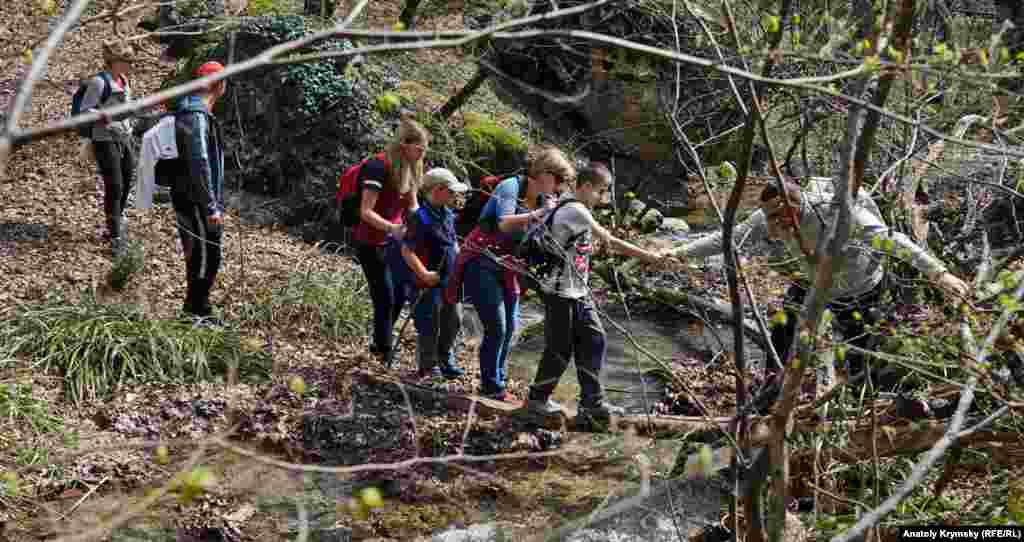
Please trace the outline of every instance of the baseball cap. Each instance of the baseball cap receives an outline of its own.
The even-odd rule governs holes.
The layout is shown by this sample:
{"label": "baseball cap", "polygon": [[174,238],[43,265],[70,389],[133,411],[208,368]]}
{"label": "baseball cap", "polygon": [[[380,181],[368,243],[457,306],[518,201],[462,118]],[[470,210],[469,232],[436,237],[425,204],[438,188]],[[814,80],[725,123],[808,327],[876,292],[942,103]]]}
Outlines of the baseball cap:
{"label": "baseball cap", "polygon": [[224,70],[224,66],[220,63],[215,61],[208,61],[196,68],[194,74],[197,77],[204,77],[218,72]]}
{"label": "baseball cap", "polygon": [[449,170],[445,168],[435,168],[428,171],[424,174],[422,186],[425,189],[429,189],[441,184],[445,185],[454,192],[459,193],[466,192],[470,188],[468,184],[460,182],[454,174]]}

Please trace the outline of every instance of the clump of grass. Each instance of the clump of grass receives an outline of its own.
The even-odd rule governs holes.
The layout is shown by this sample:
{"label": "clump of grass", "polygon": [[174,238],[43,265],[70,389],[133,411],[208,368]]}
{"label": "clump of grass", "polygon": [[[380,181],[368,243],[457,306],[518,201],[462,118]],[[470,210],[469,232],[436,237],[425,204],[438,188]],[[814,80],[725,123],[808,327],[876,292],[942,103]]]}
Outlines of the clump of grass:
{"label": "clump of grass", "polygon": [[61,418],[51,413],[46,402],[33,395],[33,388],[30,384],[11,383],[0,386],[0,424],[8,423],[15,427],[29,427],[37,434],[58,432],[64,428]]}
{"label": "clump of grass", "polygon": [[263,351],[244,348],[239,334],[233,330],[198,327],[184,320],[151,320],[137,308],[121,305],[107,305],[97,302],[94,296],[88,295],[76,303],[57,298],[38,305],[19,308],[17,316],[0,325],[0,360],[11,360],[18,356],[28,356],[34,368],[59,371],[64,377],[65,394],[74,402],[101,398],[123,385],[131,383],[175,382],[207,380],[229,373],[249,378],[269,375],[270,359]]}
{"label": "clump of grass", "polygon": [[127,247],[123,254],[118,255],[115,259],[112,267],[108,275],[107,281],[111,288],[116,291],[122,291],[134,275],[144,267],[144,250],[141,242],[133,241]]}
{"label": "clump of grass", "polygon": [[256,319],[280,326],[299,326],[317,329],[322,335],[334,338],[357,336],[365,333],[366,323],[372,314],[365,278],[357,269],[345,272],[321,272],[295,273],[290,276],[287,284],[279,290],[271,293],[268,300],[254,308],[253,315]]}

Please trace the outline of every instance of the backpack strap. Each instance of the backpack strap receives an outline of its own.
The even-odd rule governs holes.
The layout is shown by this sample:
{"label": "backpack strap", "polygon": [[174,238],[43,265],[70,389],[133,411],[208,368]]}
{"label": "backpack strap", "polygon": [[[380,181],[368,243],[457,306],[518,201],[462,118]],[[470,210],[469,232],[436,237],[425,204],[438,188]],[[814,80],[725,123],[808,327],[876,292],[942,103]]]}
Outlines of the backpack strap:
{"label": "backpack strap", "polygon": [[101,96],[99,105],[102,106],[110,97],[112,93],[112,76],[109,72],[105,71],[101,71],[99,75],[104,84],[101,92]]}

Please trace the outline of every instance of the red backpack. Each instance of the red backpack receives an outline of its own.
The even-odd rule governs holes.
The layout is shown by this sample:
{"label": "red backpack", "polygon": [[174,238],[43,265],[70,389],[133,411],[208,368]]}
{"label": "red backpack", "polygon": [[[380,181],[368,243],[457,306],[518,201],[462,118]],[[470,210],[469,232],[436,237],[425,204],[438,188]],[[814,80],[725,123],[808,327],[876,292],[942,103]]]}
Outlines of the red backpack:
{"label": "red backpack", "polygon": [[339,185],[336,194],[336,204],[340,211],[340,222],[347,227],[353,227],[361,222],[361,207],[362,185],[359,181],[361,169],[367,162],[374,159],[385,161],[385,167],[389,169],[391,165],[387,162],[385,153],[381,153],[374,156],[369,157],[356,164],[349,167],[339,178]]}
{"label": "red backpack", "polygon": [[457,218],[456,225],[457,234],[461,237],[467,236],[477,225],[479,221],[479,216],[482,210],[489,200],[491,195],[497,186],[503,179],[501,176],[486,176],[480,180],[478,189],[473,191],[472,196],[469,197]]}

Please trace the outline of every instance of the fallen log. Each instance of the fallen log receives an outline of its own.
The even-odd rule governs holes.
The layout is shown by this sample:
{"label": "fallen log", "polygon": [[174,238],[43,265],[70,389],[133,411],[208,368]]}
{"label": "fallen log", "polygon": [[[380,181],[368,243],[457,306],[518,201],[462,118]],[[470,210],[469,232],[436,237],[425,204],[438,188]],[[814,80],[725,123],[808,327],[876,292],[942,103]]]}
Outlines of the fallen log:
{"label": "fallen log", "polygon": [[[571,407],[565,406],[565,416],[560,418],[536,419],[530,418],[526,412],[524,403],[514,403],[499,401],[476,395],[447,393],[414,381],[378,374],[363,370],[357,370],[352,373],[355,380],[363,383],[399,387],[403,388],[412,400],[441,402],[451,409],[467,413],[471,408],[477,415],[511,417],[519,417],[547,428],[569,430],[577,429],[585,424],[577,423],[577,412]],[[624,431],[632,427],[641,435],[678,435],[710,430],[719,430],[728,424],[729,418],[722,417],[707,419],[702,417],[678,416],[630,415],[613,418],[610,430],[615,432]]]}
{"label": "fallen log", "polygon": [[[474,395],[448,393],[413,381],[356,369],[352,374],[354,380],[367,384],[402,387],[412,401],[439,401],[454,410],[465,412],[472,410],[478,415],[521,418],[547,428],[570,431],[578,429],[576,411],[568,407],[563,418],[540,420],[527,416],[522,403],[511,403]],[[633,427],[638,434],[649,436],[677,436],[700,432],[732,430],[735,422],[727,417],[706,418],[683,416],[630,415],[614,418],[609,432],[623,432]],[[859,420],[815,423],[809,420],[797,420],[795,435],[818,432],[824,434],[844,430],[850,435],[846,441],[826,443],[822,459],[850,463],[871,460],[874,456],[871,440],[871,423]],[[933,446],[945,432],[949,421],[906,422],[879,425],[876,432],[877,454],[879,458],[924,452]],[[982,430],[960,438],[957,445],[985,448],[1001,461],[1012,463],[1024,460],[1024,441],[1018,433]],[[677,464],[682,461],[682,471],[677,467],[674,472],[689,478],[711,476],[729,466],[736,451],[730,446],[711,448],[710,453],[694,453],[678,459]],[[770,421],[766,416],[749,419],[751,426],[747,456],[769,443],[771,436]],[[795,462],[810,461],[813,457],[813,448],[807,447],[796,451],[790,459]]]}

